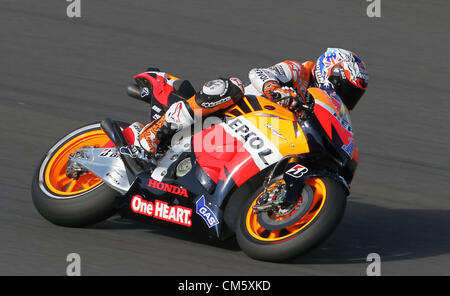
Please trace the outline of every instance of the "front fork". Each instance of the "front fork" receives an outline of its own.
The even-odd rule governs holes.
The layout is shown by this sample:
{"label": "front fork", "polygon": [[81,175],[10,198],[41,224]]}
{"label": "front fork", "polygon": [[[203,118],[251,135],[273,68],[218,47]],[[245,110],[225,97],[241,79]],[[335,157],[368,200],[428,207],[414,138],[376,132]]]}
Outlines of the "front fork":
{"label": "front fork", "polygon": [[[304,166],[299,163],[300,158],[293,156],[288,156],[278,162],[264,182],[264,191],[253,209],[255,213],[267,212],[269,211],[288,212],[296,206],[305,184],[306,179],[309,178],[309,170]],[[273,177],[276,175],[281,175],[283,172],[283,182],[279,183],[280,180],[273,183],[276,185],[272,185]]]}
{"label": "front fork", "polygon": [[297,202],[298,199],[301,194],[303,189],[305,185],[305,181],[309,178],[309,170],[304,166],[300,164],[295,159],[286,165],[286,169],[283,178],[286,184],[286,194],[283,202],[287,207]]}

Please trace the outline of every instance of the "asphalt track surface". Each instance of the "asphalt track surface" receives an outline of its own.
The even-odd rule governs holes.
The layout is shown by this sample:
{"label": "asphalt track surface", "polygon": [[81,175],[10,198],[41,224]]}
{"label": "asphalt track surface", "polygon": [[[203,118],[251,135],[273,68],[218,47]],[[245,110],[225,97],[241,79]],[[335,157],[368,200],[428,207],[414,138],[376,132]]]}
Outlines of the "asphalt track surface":
{"label": "asphalt track surface", "polygon": [[[449,45],[449,1],[381,1],[381,18],[370,18],[365,14],[368,2],[361,0],[261,1],[105,1],[81,0],[81,18],[67,18],[65,1],[1,0],[0,5],[0,197],[0,275],[66,275],[66,255],[73,252],[81,255],[81,271],[83,275],[366,275],[368,253],[378,253],[381,257],[381,275],[450,275],[450,167],[449,144],[450,104],[448,99]],[[226,75],[236,75],[245,80],[249,69],[256,66],[267,66],[286,59],[314,60],[328,47],[341,47],[353,50],[366,60],[370,75],[369,90],[351,116],[360,152],[360,165],[353,183],[346,213],[337,231],[321,246],[305,256],[284,264],[260,262],[248,258],[233,241],[223,244],[212,244],[203,239],[114,217],[91,228],[74,229],[55,226],[43,219],[32,206],[30,188],[33,172],[41,157],[55,141],[77,127],[109,117],[126,121],[148,121],[146,105],[128,98],[124,91],[132,76],[150,66],[157,66],[165,71],[191,80],[196,87],[206,80]]]}

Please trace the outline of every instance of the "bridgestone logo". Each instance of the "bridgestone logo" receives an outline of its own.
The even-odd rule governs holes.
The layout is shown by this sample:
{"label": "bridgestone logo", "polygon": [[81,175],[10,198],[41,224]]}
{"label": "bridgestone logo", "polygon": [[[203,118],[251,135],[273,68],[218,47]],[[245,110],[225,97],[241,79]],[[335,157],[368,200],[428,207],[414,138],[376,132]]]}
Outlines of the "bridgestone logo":
{"label": "bridgestone logo", "polygon": [[188,197],[188,194],[186,189],[173,185],[161,182],[151,179],[149,179],[147,186],[153,188],[163,191],[178,195],[185,197]]}

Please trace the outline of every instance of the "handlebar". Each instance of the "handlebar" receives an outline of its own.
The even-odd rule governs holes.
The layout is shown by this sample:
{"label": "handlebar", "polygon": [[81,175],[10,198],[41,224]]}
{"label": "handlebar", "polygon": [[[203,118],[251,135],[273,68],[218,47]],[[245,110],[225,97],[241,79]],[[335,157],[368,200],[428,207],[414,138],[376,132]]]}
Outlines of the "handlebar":
{"label": "handlebar", "polygon": [[314,109],[314,99],[307,95],[308,96],[304,99],[300,96],[295,96],[297,97],[290,96],[282,97],[281,94],[277,93],[272,93],[272,99],[270,99],[274,102],[278,102],[282,100],[286,100],[286,99],[290,100],[289,106],[286,107],[291,111],[299,110],[304,111],[308,113],[312,113]]}

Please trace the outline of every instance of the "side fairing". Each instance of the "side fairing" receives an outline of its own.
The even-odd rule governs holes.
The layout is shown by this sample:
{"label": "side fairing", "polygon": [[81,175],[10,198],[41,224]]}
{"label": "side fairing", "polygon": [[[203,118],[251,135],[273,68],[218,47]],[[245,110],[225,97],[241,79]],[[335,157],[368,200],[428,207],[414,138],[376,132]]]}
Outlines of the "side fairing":
{"label": "side fairing", "polygon": [[227,120],[202,131],[194,135],[193,140],[194,152],[198,163],[207,175],[216,183],[220,181],[226,182],[228,179],[232,179],[236,185],[240,186],[256,174],[277,162],[286,155],[309,153],[309,146],[298,122],[292,113],[279,105],[261,97],[247,96],[242,102],[227,112]]}

